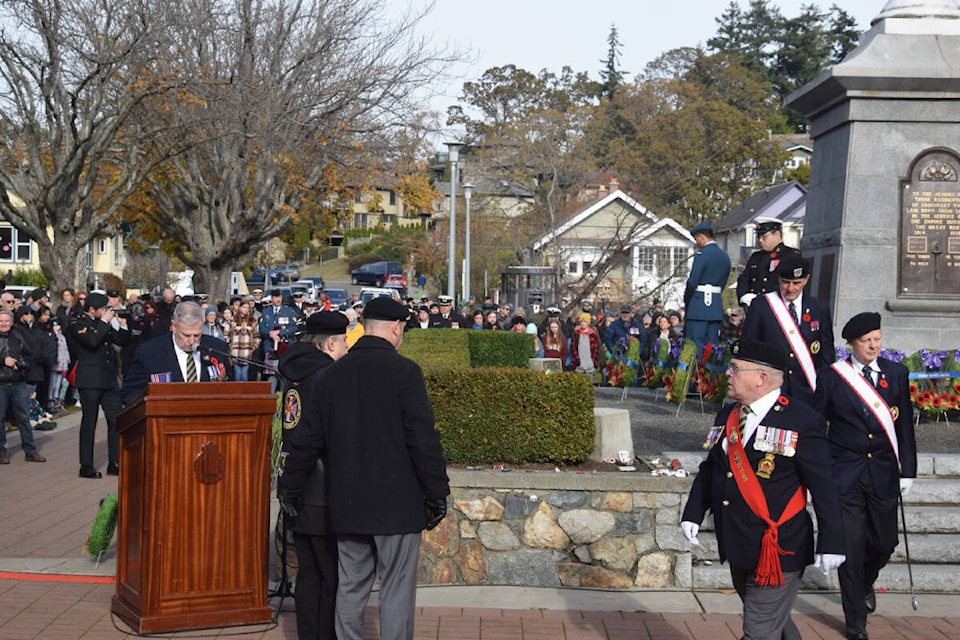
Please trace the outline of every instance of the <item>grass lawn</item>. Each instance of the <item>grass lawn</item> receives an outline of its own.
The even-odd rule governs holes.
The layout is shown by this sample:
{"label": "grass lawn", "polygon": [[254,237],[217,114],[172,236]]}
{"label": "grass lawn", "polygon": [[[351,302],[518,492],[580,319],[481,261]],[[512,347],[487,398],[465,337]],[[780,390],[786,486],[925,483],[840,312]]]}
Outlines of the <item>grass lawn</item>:
{"label": "grass lawn", "polygon": [[335,260],[325,260],[321,266],[315,262],[301,268],[301,276],[308,276],[319,275],[325,280],[350,280],[350,275],[347,266],[347,259],[337,259]]}

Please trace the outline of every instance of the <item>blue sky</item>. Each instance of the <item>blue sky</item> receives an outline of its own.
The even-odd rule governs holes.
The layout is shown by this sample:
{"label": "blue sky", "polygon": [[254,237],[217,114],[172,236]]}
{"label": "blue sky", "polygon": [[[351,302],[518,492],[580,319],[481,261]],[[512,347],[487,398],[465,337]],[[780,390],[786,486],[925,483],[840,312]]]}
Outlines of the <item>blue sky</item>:
{"label": "blue sky", "polygon": [[[611,25],[616,24],[622,46],[621,66],[632,76],[642,71],[646,64],[664,52],[679,47],[703,44],[716,33],[716,19],[729,4],[729,0],[485,0],[471,2],[460,0],[437,0],[434,9],[421,23],[419,33],[439,44],[447,44],[472,51],[472,61],[458,66],[454,71],[460,77],[434,89],[438,95],[430,101],[434,109],[444,112],[447,105],[455,103],[464,80],[474,79],[489,68],[511,63],[533,72],[546,68],[555,71],[566,65],[577,71],[586,71],[596,79],[607,50],[607,38]],[[824,11],[836,2],[856,19],[861,30],[866,30],[871,20],[881,13],[888,0],[813,0]],[[773,0],[787,18],[797,16],[801,4],[808,4],[812,0]],[[426,0],[387,0],[389,7],[399,13],[407,6],[422,7]],[[749,0],[738,0],[742,9],[749,5]]]}

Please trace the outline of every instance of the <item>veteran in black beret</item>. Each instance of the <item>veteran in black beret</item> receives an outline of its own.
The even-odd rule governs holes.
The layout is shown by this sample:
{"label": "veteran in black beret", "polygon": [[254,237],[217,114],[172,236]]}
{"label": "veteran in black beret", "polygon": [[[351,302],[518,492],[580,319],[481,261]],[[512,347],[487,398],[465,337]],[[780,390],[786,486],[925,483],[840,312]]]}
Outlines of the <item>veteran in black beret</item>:
{"label": "veteran in black beret", "polygon": [[296,511],[297,493],[304,490],[307,478],[320,458],[325,462],[330,528],[337,535],[340,582],[336,602],[336,638],[358,638],[363,636],[363,618],[374,575],[380,569],[380,601],[393,603],[388,612],[381,612],[380,622],[382,638],[407,637],[414,624],[417,567],[421,530],[436,527],[445,515],[449,485],[444,454],[420,366],[396,352],[402,343],[409,309],[389,297],[376,297],[367,304],[363,318],[364,334],[344,357],[328,366],[317,389],[318,425],[323,428],[300,447],[287,452],[277,495],[285,509]]}
{"label": "veteran in black beret", "polygon": [[846,341],[851,355],[820,370],[815,405],[828,421],[835,479],[840,496],[846,540],[847,560],[839,572],[847,638],[867,639],[867,617],[876,607],[874,584],[879,572],[886,564],[898,543],[897,524],[898,498],[909,491],[917,472],[917,455],[908,372],[905,366],[882,357],[881,315],[875,312],[864,312],[854,316],[844,325],[841,335]]}
{"label": "veteran in black beret", "polygon": [[785,390],[790,396],[811,404],[817,383],[817,370],[833,362],[835,355],[832,318],[827,304],[803,292],[810,278],[810,267],[806,260],[797,255],[788,255],[781,259],[777,267],[779,289],[759,296],[750,307],[741,329],[741,337],[773,343],[787,355]]}
{"label": "veteran in black beret", "polygon": [[782,240],[782,220],[770,217],[759,217],[754,220],[757,245],[761,248],[751,254],[737,282],[737,299],[744,307],[748,307],[757,296],[777,290],[778,282],[776,271],[781,259],[788,256],[801,256],[800,251],[784,244]]}
{"label": "veteran in black beret", "polygon": [[[690,543],[699,546],[698,533],[706,511],[712,511],[721,562],[728,562],[733,583],[743,603],[743,637],[800,639],[801,635],[790,616],[804,568],[812,563],[826,572],[844,563],[844,545],[839,502],[831,473],[830,448],[824,419],[809,406],[782,393],[787,356],[774,344],[743,339],[732,346],[732,358],[727,373],[729,384],[728,397],[736,401],[720,410],[703,446],[710,450],[693,483],[681,520],[681,531]],[[808,489],[812,495],[818,523],[818,533],[815,545],[811,517],[806,510]]]}
{"label": "veteran in black beret", "polygon": [[292,531],[299,562],[297,577],[296,618],[299,638],[334,638],[335,599],[338,579],[336,537],[331,533],[325,489],[323,434],[320,423],[319,391],[328,367],[346,354],[347,317],[338,311],[318,311],[308,316],[301,332],[279,360],[279,370],[283,380],[283,431],[282,460],[294,453],[299,453],[316,441],[320,443],[320,452],[298,490],[285,495],[278,489],[286,504],[286,524]]}

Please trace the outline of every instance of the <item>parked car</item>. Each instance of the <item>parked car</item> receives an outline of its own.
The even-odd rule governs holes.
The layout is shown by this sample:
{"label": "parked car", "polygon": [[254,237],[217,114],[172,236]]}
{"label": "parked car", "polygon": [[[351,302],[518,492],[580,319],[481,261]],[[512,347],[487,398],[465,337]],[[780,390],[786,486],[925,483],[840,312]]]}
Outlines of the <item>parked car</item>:
{"label": "parked car", "polygon": [[402,273],[398,274],[394,273],[390,273],[387,277],[384,284],[387,285],[393,284],[395,285],[399,285],[405,288],[407,287],[407,282],[405,277]]}
{"label": "parked car", "polygon": [[399,302],[400,297],[396,289],[390,288],[377,288],[365,287],[361,289],[359,300],[363,305],[364,307],[373,299],[377,297],[390,297]]}
{"label": "parked car", "polygon": [[310,281],[314,283],[315,287],[315,294],[318,299],[319,297],[319,293],[324,290],[325,283],[321,276],[305,276],[300,279],[300,281]]}
{"label": "parked car", "polygon": [[284,264],[271,267],[270,272],[271,281],[276,282],[280,282],[284,281],[289,282],[293,282],[300,279],[300,271],[298,266],[290,264]]}
{"label": "parked car", "polygon": [[346,290],[341,288],[331,288],[324,291],[331,303],[331,309],[335,310],[336,309],[345,310],[347,306],[347,303],[350,298],[348,295]]}
{"label": "parked car", "polygon": [[290,286],[302,288],[306,290],[306,297],[309,298],[319,299],[320,290],[312,280],[305,279],[301,279],[291,284],[293,285]]}
{"label": "parked car", "polygon": [[251,268],[251,275],[245,279],[248,285],[263,285],[265,281],[265,270],[263,266],[258,265]]}
{"label": "parked car", "polygon": [[358,285],[366,284],[381,288],[390,274],[397,274],[402,273],[402,267],[399,261],[379,261],[368,263],[351,272],[351,284]]}

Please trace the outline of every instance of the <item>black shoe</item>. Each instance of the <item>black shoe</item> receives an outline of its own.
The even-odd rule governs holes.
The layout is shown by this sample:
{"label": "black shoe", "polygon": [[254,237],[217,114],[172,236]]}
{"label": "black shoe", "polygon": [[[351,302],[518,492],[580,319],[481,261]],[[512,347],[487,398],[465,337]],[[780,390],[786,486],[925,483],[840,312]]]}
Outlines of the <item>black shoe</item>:
{"label": "black shoe", "polygon": [[865,629],[862,628],[858,630],[852,630],[848,629],[846,633],[846,638],[849,640],[868,640],[868,636]]}
{"label": "black shoe", "polygon": [[79,472],[79,477],[86,478],[101,478],[102,474],[94,468],[90,467],[82,466]]}
{"label": "black shoe", "polygon": [[51,421],[47,420],[38,424],[34,429],[41,431],[49,431],[54,429],[57,427],[57,423],[55,421]]}
{"label": "black shoe", "polygon": [[865,597],[865,601],[866,611],[869,613],[874,613],[876,609],[876,595],[874,589],[870,588],[866,593]]}
{"label": "black shoe", "polygon": [[111,475],[118,476],[119,474],[119,465],[116,461],[108,463],[106,471],[107,475]]}

